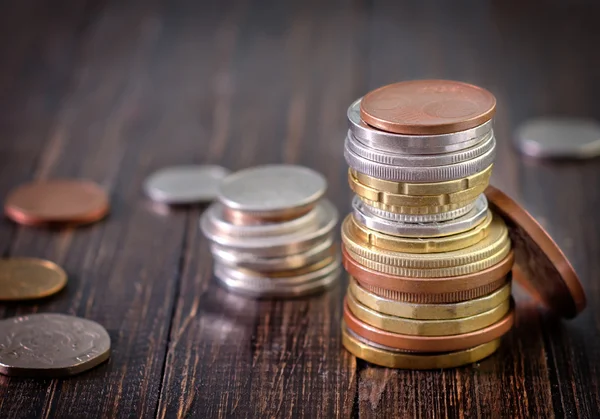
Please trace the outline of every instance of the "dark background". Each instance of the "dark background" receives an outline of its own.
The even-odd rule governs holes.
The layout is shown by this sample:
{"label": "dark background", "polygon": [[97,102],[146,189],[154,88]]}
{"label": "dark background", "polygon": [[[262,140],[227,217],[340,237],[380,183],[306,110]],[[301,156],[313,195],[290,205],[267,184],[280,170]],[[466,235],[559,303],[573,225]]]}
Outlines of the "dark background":
{"label": "dark background", "polygon": [[[510,148],[514,127],[528,118],[544,115],[600,116],[600,9],[597,2],[476,1],[472,2],[328,1],[183,1],[23,0],[3,2],[0,11],[0,198],[21,182],[48,177],[81,177],[96,180],[110,191],[113,211],[107,220],[87,228],[54,231],[16,226],[4,218],[0,223],[0,250],[3,256],[37,256],[59,262],[71,276],[66,291],[38,304],[0,304],[0,318],[34,312],[64,312],[96,320],[108,329],[114,347],[110,362],[68,381],[0,378],[0,418],[51,417],[70,418],[123,417],[410,417],[598,417],[600,406],[600,162],[540,164],[525,160]],[[499,149],[492,182],[521,201],[552,234],[580,274],[590,304],[576,320],[564,323],[527,300],[518,290],[518,324],[495,355],[475,365],[446,371],[421,372],[384,369],[355,359],[340,347],[339,321],[346,282],[319,297],[289,301],[253,301],[227,293],[213,281],[207,243],[198,229],[199,208],[167,211],[152,204],[142,193],[143,178],[163,166],[194,163],[219,163],[233,170],[264,163],[285,162],[307,165],[325,174],[329,181],[329,195],[343,215],[349,211],[350,196],[343,153],[346,108],[355,99],[378,86],[399,80],[434,77],[468,81],[491,90],[499,100],[495,125]]]}

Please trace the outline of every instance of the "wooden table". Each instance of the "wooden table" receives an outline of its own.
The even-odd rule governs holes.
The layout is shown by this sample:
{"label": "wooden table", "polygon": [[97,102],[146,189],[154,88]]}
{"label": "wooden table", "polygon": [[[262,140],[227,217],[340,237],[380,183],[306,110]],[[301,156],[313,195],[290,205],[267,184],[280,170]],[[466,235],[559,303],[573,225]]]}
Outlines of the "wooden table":
{"label": "wooden table", "polygon": [[[67,270],[71,279],[65,292],[35,304],[0,304],[0,318],[35,312],[61,312],[85,317],[103,324],[111,335],[113,350],[109,363],[68,380],[37,380],[0,377],[0,418],[302,417],[599,417],[600,405],[600,161],[542,164],[522,159],[511,147],[513,129],[523,120],[540,115],[573,115],[600,118],[600,8],[583,2],[570,6],[552,2],[546,8],[506,1],[461,3],[354,1],[244,2],[64,0],[50,2],[23,0],[3,4],[1,14],[0,198],[19,183],[38,178],[70,177],[95,179],[110,191],[113,209],[108,219],[89,228],[53,230],[20,227],[4,219],[0,222],[0,248],[3,256],[35,256],[54,260]],[[167,210],[153,205],[142,193],[144,177],[164,166],[194,163],[219,163],[233,170],[259,164],[281,162],[308,165],[329,178],[329,195],[343,215],[349,211],[350,194],[342,151],[348,104],[372,88],[398,80],[435,77],[464,80],[489,88],[498,98],[496,125],[498,152],[492,183],[513,195],[545,225],[578,270],[590,301],[587,310],[572,322],[561,321],[532,303],[518,289],[518,324],[495,355],[475,365],[447,371],[420,372],[385,369],[355,359],[340,346],[341,303],[347,281],[319,297],[289,301],[251,301],[226,292],[214,282],[207,242],[197,227],[202,208]]]}

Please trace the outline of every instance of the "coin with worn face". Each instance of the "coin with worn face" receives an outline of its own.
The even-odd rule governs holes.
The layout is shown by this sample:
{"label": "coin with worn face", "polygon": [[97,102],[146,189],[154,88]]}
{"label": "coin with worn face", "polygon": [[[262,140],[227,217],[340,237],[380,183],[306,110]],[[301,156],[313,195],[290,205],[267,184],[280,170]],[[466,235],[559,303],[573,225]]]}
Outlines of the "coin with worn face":
{"label": "coin with worn face", "polygon": [[63,269],[52,262],[46,260],[31,258],[12,258],[8,259],[0,259],[0,301],[12,301],[36,299],[46,297],[54,294],[63,289],[67,282],[67,276]]}
{"label": "coin with worn face", "polygon": [[74,375],[90,369],[109,359],[111,342],[108,333],[102,326],[95,322],[77,317],[60,314],[33,314],[25,316],[16,317],[0,321],[0,373],[12,376],[24,376],[46,378],[54,378]]}

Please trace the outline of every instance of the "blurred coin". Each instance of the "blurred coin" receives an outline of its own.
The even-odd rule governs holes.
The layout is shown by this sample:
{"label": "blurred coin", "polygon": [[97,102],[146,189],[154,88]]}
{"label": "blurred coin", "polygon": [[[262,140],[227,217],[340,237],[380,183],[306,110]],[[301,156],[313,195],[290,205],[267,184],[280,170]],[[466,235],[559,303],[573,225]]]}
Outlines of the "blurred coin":
{"label": "blurred coin", "polygon": [[63,269],[52,262],[46,260],[31,258],[12,258],[8,259],[0,259],[0,301],[12,301],[36,299],[46,297],[55,294],[64,288],[67,282],[67,276]]}
{"label": "blurred coin", "polygon": [[595,157],[600,155],[600,124],[596,121],[587,119],[554,117],[556,118],[540,118],[527,121],[517,129],[515,137],[515,146],[523,153],[530,156],[540,158],[577,158],[582,159]]}
{"label": "blurred coin", "polygon": [[466,205],[449,211],[430,214],[403,214],[386,211],[375,206],[369,205],[369,200],[363,200],[359,197],[355,195],[354,200],[361,201],[364,206],[368,211],[381,218],[397,223],[405,223],[426,224],[446,221],[455,219],[468,213],[474,208],[475,202]]}
{"label": "blurred coin", "polygon": [[103,327],[96,322],[76,317],[59,314],[34,314],[25,316],[16,317],[0,321],[0,373],[12,376],[26,376],[40,378],[56,378],[74,375],[90,369],[105,361],[109,358],[111,344],[109,335]]}
{"label": "blurred coin", "polygon": [[162,202],[168,204],[193,204],[213,201],[218,195],[219,186],[222,180],[229,174],[228,170],[222,167],[213,165],[190,165],[186,166],[177,166],[164,168],[154,173],[148,177],[144,183],[144,189],[146,193],[152,200]]}
{"label": "blurred coin", "polygon": [[109,203],[107,193],[94,182],[83,180],[57,179],[53,180],[36,181],[19,186],[8,195],[5,202],[5,214],[15,222],[30,225],[39,225],[49,223],[61,223],[84,224],[95,222],[105,217],[109,210]]}

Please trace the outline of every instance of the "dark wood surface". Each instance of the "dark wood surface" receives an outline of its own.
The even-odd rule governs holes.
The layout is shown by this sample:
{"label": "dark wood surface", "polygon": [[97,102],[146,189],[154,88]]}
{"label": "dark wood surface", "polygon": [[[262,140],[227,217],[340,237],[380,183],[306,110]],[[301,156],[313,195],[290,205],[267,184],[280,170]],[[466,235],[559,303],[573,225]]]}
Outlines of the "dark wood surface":
{"label": "dark wood surface", "polygon": [[[106,326],[114,348],[110,362],[78,377],[59,381],[0,377],[0,418],[303,417],[600,417],[600,161],[540,164],[520,157],[510,146],[513,129],[525,119],[541,115],[573,115],[600,118],[600,8],[592,2],[480,2],[316,1],[207,2],[176,0],[75,0],[45,1],[21,0],[2,4],[0,15],[0,198],[23,181],[54,177],[82,177],[96,180],[110,191],[113,212],[105,221],[86,228],[54,230],[19,227],[5,219],[0,220],[0,250],[3,256],[32,256],[52,259],[66,268],[71,279],[65,292],[35,304],[0,304],[0,318],[35,312],[62,312],[90,318]],[[258,164],[281,162],[303,164],[320,171],[329,179],[329,195],[342,214],[349,211],[350,196],[342,150],[347,105],[370,89],[398,80],[433,77],[459,79],[486,87],[498,97],[496,132],[499,149],[492,182],[515,197],[542,222],[573,262],[587,292],[589,307],[579,318],[565,323],[532,303],[517,289],[518,323],[495,356],[468,367],[444,371],[421,372],[384,369],[356,359],[341,348],[339,326],[346,281],[319,297],[290,301],[251,301],[226,292],[213,280],[207,243],[197,227],[202,208],[168,210],[155,206],[141,193],[144,177],[165,165],[215,162],[234,170]]]}

